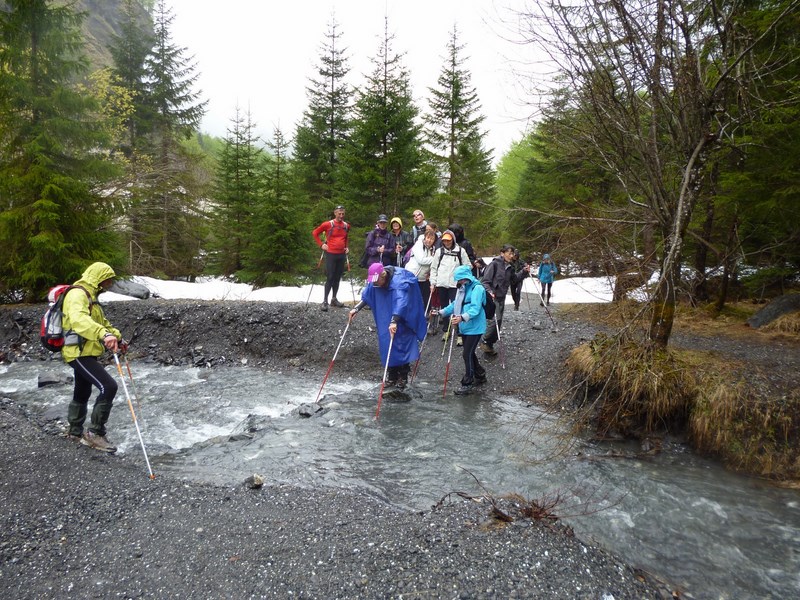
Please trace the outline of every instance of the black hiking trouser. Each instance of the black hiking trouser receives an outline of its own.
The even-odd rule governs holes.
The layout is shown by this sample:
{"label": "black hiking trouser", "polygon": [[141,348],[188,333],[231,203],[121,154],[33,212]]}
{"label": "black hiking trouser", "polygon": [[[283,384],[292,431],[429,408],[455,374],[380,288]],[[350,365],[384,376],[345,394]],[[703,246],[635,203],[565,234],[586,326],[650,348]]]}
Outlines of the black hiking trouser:
{"label": "black hiking trouser", "polygon": [[542,289],[542,298],[543,302],[548,303],[548,305],[551,296],[552,286],[552,281],[547,283],[541,283]]}
{"label": "black hiking trouser", "polygon": [[410,362],[405,364],[392,367],[388,367],[387,372],[387,381],[390,382],[395,382],[395,383],[399,381],[406,382],[411,369]]}
{"label": "black hiking trouser", "polygon": [[329,293],[332,293],[332,298],[337,298],[340,281],[343,275],[346,266],[347,256],[345,253],[339,254],[334,254],[326,252],[325,260],[326,264],[326,282],[324,288],[324,300],[327,304]]}
{"label": "black hiking trouser", "polygon": [[118,387],[117,382],[105,369],[94,356],[77,357],[68,363],[75,373],[73,397],[68,409],[69,434],[81,437],[83,433],[83,426],[88,410],[87,406],[94,386],[98,388],[100,392],[95,401],[91,416],[89,430],[96,435],[106,436],[106,425]]}
{"label": "black hiking trouser", "polygon": [[494,299],[495,307],[495,314],[493,319],[487,321],[487,329],[484,335],[484,340],[487,344],[492,345],[499,339],[498,326],[502,326],[505,303],[505,297],[498,297]]}
{"label": "black hiking trouser", "polygon": [[483,381],[486,377],[486,370],[479,364],[476,352],[478,346],[481,338],[481,334],[466,335],[462,335],[463,345],[463,352],[462,354],[465,366],[465,373],[461,380],[463,386],[473,385],[478,381]]}

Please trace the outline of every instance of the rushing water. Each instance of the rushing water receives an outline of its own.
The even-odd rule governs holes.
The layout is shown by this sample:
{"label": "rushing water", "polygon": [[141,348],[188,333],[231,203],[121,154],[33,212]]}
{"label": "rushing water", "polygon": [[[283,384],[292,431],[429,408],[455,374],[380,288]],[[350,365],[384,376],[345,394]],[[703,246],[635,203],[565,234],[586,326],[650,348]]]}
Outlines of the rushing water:
{"label": "rushing water", "polygon": [[[407,396],[385,395],[378,421],[374,419],[378,392],[373,383],[349,379],[335,371],[325,388],[324,411],[310,418],[299,417],[297,407],[314,402],[321,381],[271,374],[248,367],[208,370],[132,364],[135,387],[128,382],[131,396],[139,400],[141,430],[154,471],[194,480],[236,484],[255,472],[272,482],[361,488],[386,501],[409,508],[426,509],[450,492],[462,491],[473,495],[515,493],[534,499],[560,497],[558,509],[581,537],[594,539],[634,565],[661,576],[699,598],[787,598],[800,596],[800,492],[775,488],[764,482],[728,473],[714,463],[677,448],[643,459],[632,447],[585,444],[560,454],[554,444],[561,423],[511,398],[484,394],[468,397],[442,396],[441,382],[417,381]],[[0,367],[0,392],[40,414],[65,416],[71,385],[37,386],[37,377],[43,369],[70,375],[68,366],[19,363]],[[141,457],[141,449],[121,387],[109,425],[110,436],[123,452]]]}

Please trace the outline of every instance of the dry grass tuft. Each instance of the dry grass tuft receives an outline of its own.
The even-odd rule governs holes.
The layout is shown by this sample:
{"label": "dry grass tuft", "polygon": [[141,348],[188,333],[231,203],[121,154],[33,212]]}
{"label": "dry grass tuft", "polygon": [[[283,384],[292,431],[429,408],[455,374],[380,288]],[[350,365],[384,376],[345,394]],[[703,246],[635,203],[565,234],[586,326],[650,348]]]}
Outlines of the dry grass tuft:
{"label": "dry grass tuft", "polygon": [[800,335],[800,311],[796,311],[782,316],[760,329],[766,332],[775,333],[779,333],[796,335]]}
{"label": "dry grass tuft", "polygon": [[643,437],[652,433],[687,433],[695,448],[705,454],[718,457],[733,469],[775,479],[800,479],[800,391],[796,390],[780,398],[771,397],[758,386],[747,383],[741,376],[744,366],[705,352],[648,349],[633,341],[626,342],[599,334],[594,340],[575,349],[567,360],[567,367],[579,392],[578,403],[601,435],[618,434],[634,437]]}
{"label": "dry grass tuft", "polygon": [[693,368],[671,351],[647,349],[632,341],[622,342],[615,338],[599,335],[594,340],[575,349],[567,359],[567,368],[574,381],[582,384],[581,406],[589,407],[601,435],[617,432],[638,437],[658,431],[682,430],[686,425],[691,399],[687,391],[693,389],[696,384]]}

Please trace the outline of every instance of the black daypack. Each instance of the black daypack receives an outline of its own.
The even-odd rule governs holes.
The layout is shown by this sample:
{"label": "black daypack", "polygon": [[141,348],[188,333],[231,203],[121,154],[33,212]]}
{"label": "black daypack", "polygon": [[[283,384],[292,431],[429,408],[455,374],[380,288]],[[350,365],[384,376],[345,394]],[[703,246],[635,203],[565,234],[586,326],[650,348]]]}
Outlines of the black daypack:
{"label": "black daypack", "polygon": [[63,303],[67,292],[72,289],[77,288],[83,290],[89,299],[89,310],[91,311],[93,305],[91,294],[83,287],[74,285],[62,284],[51,288],[48,294],[49,306],[41,320],[40,329],[40,339],[44,348],[52,352],[60,352],[65,344],[65,333],[63,329]]}

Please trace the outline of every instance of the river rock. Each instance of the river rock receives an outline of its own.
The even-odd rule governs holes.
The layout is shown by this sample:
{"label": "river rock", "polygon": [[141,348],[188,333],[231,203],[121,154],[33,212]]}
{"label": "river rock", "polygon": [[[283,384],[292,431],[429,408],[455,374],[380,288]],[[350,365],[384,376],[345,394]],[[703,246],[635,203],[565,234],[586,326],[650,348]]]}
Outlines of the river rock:
{"label": "river rock", "polygon": [[56,372],[41,372],[38,376],[38,387],[41,388],[50,385],[68,384],[71,378]]}
{"label": "river rock", "polygon": [[800,293],[794,293],[781,296],[771,301],[763,308],[750,317],[747,321],[747,325],[754,328],[758,328],[768,324],[785,314],[800,310]]}
{"label": "river rock", "polygon": [[141,299],[148,299],[151,294],[150,290],[145,285],[128,280],[122,279],[115,279],[109,291],[119,294]]}

